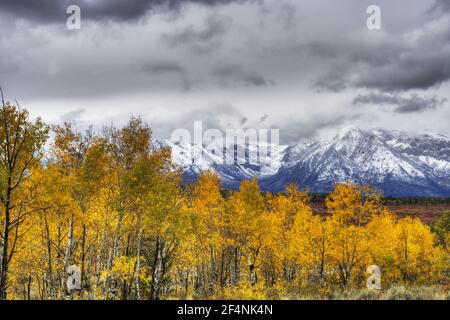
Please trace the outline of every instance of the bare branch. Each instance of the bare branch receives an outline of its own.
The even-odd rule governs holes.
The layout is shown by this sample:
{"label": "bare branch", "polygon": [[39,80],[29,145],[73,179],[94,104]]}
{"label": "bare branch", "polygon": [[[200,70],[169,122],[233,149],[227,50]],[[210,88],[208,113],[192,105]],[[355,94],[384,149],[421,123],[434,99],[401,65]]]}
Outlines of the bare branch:
{"label": "bare branch", "polygon": [[0,87],[0,91],[3,108],[4,106],[5,108],[5,104],[3,91],[1,85]]}

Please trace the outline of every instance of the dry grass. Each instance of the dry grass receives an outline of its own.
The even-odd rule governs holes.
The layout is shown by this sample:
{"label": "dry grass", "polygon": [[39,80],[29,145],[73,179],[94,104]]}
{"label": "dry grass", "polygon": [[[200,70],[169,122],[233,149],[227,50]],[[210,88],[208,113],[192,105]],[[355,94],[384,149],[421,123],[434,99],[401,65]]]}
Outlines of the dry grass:
{"label": "dry grass", "polygon": [[321,293],[308,290],[294,295],[290,294],[285,298],[292,300],[450,300],[450,291],[446,288],[442,286],[418,286],[408,287],[401,285],[395,285],[391,287],[380,291],[363,289],[354,289],[346,292],[339,290],[332,291],[327,293]]}

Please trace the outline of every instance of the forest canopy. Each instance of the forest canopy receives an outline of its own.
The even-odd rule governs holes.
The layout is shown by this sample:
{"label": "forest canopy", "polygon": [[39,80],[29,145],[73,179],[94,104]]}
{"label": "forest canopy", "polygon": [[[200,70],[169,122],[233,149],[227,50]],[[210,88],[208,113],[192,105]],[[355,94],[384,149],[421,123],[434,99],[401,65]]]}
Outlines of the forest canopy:
{"label": "forest canopy", "polygon": [[[378,265],[382,271],[382,286],[403,285],[449,285],[449,234],[448,217],[431,228],[414,217],[399,218],[386,208],[382,195],[375,188],[347,183],[338,184],[324,199],[329,216],[314,215],[310,205],[311,195],[292,184],[281,194],[261,193],[257,180],[243,181],[239,190],[224,193],[217,175],[212,172],[203,172],[195,183],[185,186],[181,182],[181,172],[172,161],[170,148],[152,148],[152,130],[140,117],[132,117],[124,128],[106,127],[98,133],[91,130],[81,134],[70,124],[49,127],[40,119],[32,120],[25,109],[3,102],[0,117],[0,299],[146,299],[199,298],[268,299],[297,298],[311,291],[323,297],[335,290],[347,291],[366,286],[368,265]],[[69,271],[74,265],[80,270],[80,286],[75,291],[68,287]],[[51,132],[54,138],[48,141]]]}

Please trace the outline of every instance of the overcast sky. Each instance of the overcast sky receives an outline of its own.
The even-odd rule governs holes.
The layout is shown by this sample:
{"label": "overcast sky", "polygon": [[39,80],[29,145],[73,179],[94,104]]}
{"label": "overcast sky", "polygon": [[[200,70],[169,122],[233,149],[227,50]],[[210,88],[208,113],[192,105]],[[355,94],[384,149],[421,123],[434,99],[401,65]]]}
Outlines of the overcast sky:
{"label": "overcast sky", "polygon": [[[450,135],[450,1],[446,0],[235,0],[220,1],[192,0],[40,0],[0,0],[0,83],[9,101],[16,99],[35,116],[40,115],[48,122],[76,121],[80,125],[124,124],[131,115],[142,115],[159,137],[166,138],[174,128],[192,129],[194,120],[203,120],[208,127],[279,127],[282,142],[289,143],[331,132],[351,124],[364,128],[400,129],[415,132],[432,132]],[[69,4],[79,4],[83,21],[80,30],[68,30],[66,26],[66,9]],[[367,7],[373,3],[381,7],[382,30],[371,31],[366,27]]]}

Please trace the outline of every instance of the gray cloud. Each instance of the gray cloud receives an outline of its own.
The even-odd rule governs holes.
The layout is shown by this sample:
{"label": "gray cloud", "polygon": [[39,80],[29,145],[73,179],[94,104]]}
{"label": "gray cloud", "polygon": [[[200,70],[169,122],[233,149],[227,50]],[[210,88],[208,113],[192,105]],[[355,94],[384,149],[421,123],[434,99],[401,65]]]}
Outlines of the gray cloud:
{"label": "gray cloud", "polygon": [[86,113],[86,109],[82,108],[74,110],[68,112],[64,114],[60,117],[61,122],[70,123],[71,123],[79,119],[82,115]]}
{"label": "gray cloud", "polygon": [[82,17],[85,19],[91,19],[96,20],[103,19],[120,20],[124,21],[137,19],[145,15],[149,10],[156,9],[178,10],[183,4],[190,3],[197,3],[209,6],[234,2],[242,2],[246,0],[125,0],[47,0],[0,0],[0,12],[4,12],[10,15],[32,21],[38,21],[44,23],[59,21],[64,21],[66,14],[66,8],[70,5],[79,5],[82,11]]}
{"label": "gray cloud", "polygon": [[321,77],[314,82],[313,86],[319,91],[326,91],[339,92],[345,90],[350,84],[341,76],[346,73],[343,67],[334,67],[336,68],[330,71],[326,75]]}
{"label": "gray cloud", "polygon": [[230,104],[228,103],[223,103],[208,107],[207,109],[197,109],[182,113],[181,116],[176,119],[172,119],[168,122],[157,119],[150,121],[157,137],[169,138],[174,130],[182,128],[192,132],[194,123],[196,121],[202,121],[203,130],[212,129],[217,129],[225,131],[226,127],[239,127],[241,122],[245,118],[242,113]]}
{"label": "gray cloud", "polygon": [[290,121],[284,125],[280,129],[280,139],[282,144],[293,145],[297,143],[302,140],[309,139],[313,138],[317,136],[321,130],[326,129],[337,129],[341,127],[346,124],[350,124],[357,119],[361,117],[361,114],[355,114],[350,116],[341,116],[324,119],[317,118],[312,121],[305,122],[303,121]]}
{"label": "gray cloud", "polygon": [[0,60],[0,73],[3,74],[10,74],[18,71],[19,69],[19,67],[15,64],[5,60]]}
{"label": "gray cloud", "polygon": [[278,18],[282,21],[283,21],[283,28],[286,30],[292,28],[296,25],[296,7],[292,5],[286,4],[281,7],[281,9],[278,14]]}
{"label": "gray cloud", "polygon": [[226,86],[241,85],[257,87],[264,86],[273,85],[275,81],[267,79],[263,76],[257,73],[251,72],[246,70],[242,67],[238,65],[233,64],[229,64],[218,67],[213,70],[212,74],[217,80],[219,85]]}
{"label": "gray cloud", "polygon": [[244,84],[251,86],[265,86],[274,84],[273,80],[268,80],[263,77],[263,76],[256,74],[243,74],[241,80],[242,80]]}
{"label": "gray cloud", "polygon": [[142,65],[142,70],[150,74],[155,74],[155,75],[171,73],[178,74],[183,74],[185,73],[185,69],[177,62],[173,61],[160,61],[158,62],[150,63],[146,63]]}
{"label": "gray cloud", "polygon": [[[293,145],[303,140],[316,137],[322,129],[337,129],[341,127],[352,123],[361,117],[360,113],[352,115],[342,115],[335,117],[331,115],[321,118],[318,117],[307,121],[290,119],[277,125],[272,124],[262,123],[260,118],[253,120],[242,113],[242,111],[228,103],[224,103],[204,109],[193,110],[182,114],[178,119],[174,119],[169,122],[150,121],[152,128],[155,128],[155,135],[159,137],[169,138],[174,130],[179,128],[186,129],[192,133],[193,129],[194,121],[202,120],[203,130],[212,129],[216,129],[220,130],[224,133],[227,128],[258,129],[262,128],[266,129],[275,128],[280,129],[280,144]],[[270,115],[264,115],[262,118],[268,119]]]}
{"label": "gray cloud", "polygon": [[360,79],[356,83],[358,87],[373,88],[377,88],[388,91],[420,89],[426,89],[437,86],[450,79],[450,52],[445,52],[441,51],[437,54],[432,54],[424,56],[413,56],[409,58],[398,57],[398,61],[393,63],[387,62],[382,68],[374,69],[369,72],[360,74]]}
{"label": "gray cloud", "polygon": [[403,97],[397,94],[391,94],[375,93],[371,93],[366,95],[360,95],[356,97],[353,101],[353,105],[359,105],[366,104],[382,106],[392,106],[395,112],[400,113],[408,113],[421,112],[429,110],[433,110],[443,105],[447,102],[447,99],[440,99],[436,96],[430,97],[421,97],[416,94],[414,94],[409,97]]}
{"label": "gray cloud", "polygon": [[450,12],[450,2],[447,0],[436,0],[434,5],[432,6],[431,11],[439,12],[443,13]]}
{"label": "gray cloud", "polygon": [[268,116],[270,115],[266,114],[262,116],[259,121],[261,123],[265,121],[270,117]]}
{"label": "gray cloud", "polygon": [[[98,124],[109,119],[122,123],[130,113],[143,115],[156,128],[166,131],[175,126],[192,126],[192,120],[202,120],[213,127],[226,126],[228,121],[237,127],[244,116],[250,120],[243,125],[258,127],[279,125],[284,138],[293,141],[346,124],[357,114],[364,114],[353,123],[362,127],[380,124],[384,127],[417,130],[431,128],[449,134],[450,108],[441,107],[443,98],[449,99],[450,51],[450,20],[448,1],[398,0],[376,0],[382,8],[383,29],[378,32],[368,31],[365,24],[366,10],[371,0],[351,0],[339,2],[332,0],[252,0],[244,1],[168,0],[59,0],[0,0],[0,82],[11,97],[18,97],[33,115],[41,115],[50,121],[80,117]],[[381,108],[352,107],[352,99],[359,94],[371,92],[391,97]],[[81,4],[83,19],[88,19],[79,31],[65,29],[65,6],[69,4]],[[237,109],[231,111],[225,107],[214,108],[219,102],[225,102]],[[85,113],[78,115],[67,111],[86,109]],[[433,110],[424,117],[418,110]]]}
{"label": "gray cloud", "polygon": [[180,46],[183,47],[187,46],[197,53],[209,53],[214,50],[217,50],[220,46],[220,41],[230,28],[232,24],[231,18],[217,15],[209,15],[204,21],[203,26],[199,28],[189,25],[182,29],[171,33],[162,34],[161,39],[164,42],[172,49]]}
{"label": "gray cloud", "polygon": [[[427,89],[438,86],[450,79],[450,52],[446,49],[435,48],[423,53],[421,47],[416,53],[399,52],[394,56],[390,56],[380,64],[376,65],[372,64],[370,60],[370,56],[366,56],[359,64],[349,61],[343,62],[344,65],[336,66],[325,75],[321,77],[315,82],[315,86],[319,89],[337,92],[354,87],[358,88],[377,89],[387,91],[405,91],[417,89]],[[446,41],[443,38],[439,41]]]}
{"label": "gray cloud", "polygon": [[332,61],[328,70],[313,83],[318,90],[327,90],[337,92],[352,88],[362,88],[382,90],[390,92],[415,90],[416,89],[424,90],[437,87],[450,79],[450,48],[447,44],[450,40],[450,18],[443,17],[419,32],[414,32],[402,34],[392,33],[383,33],[372,41],[357,36],[343,37],[335,43],[321,44],[313,42],[306,46],[306,50],[311,56],[318,57],[328,61]]}

